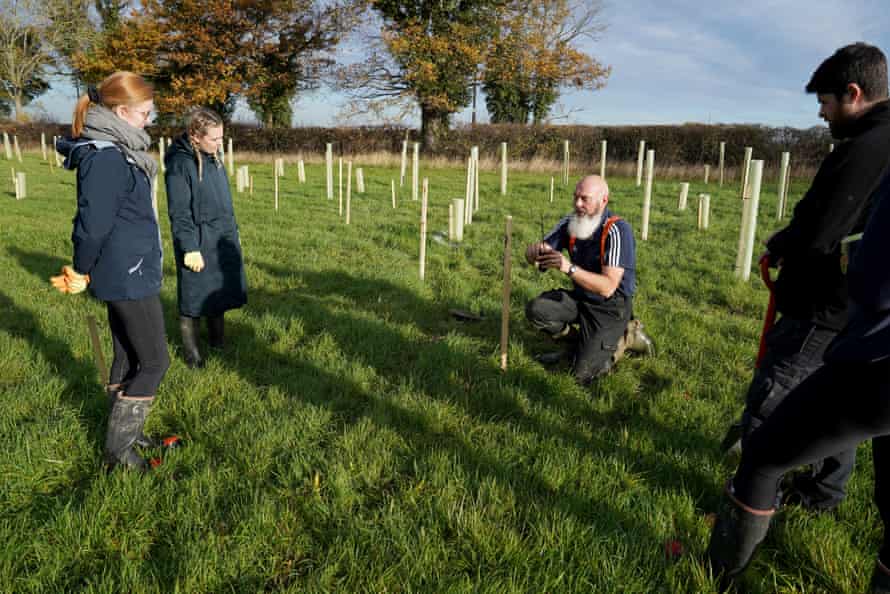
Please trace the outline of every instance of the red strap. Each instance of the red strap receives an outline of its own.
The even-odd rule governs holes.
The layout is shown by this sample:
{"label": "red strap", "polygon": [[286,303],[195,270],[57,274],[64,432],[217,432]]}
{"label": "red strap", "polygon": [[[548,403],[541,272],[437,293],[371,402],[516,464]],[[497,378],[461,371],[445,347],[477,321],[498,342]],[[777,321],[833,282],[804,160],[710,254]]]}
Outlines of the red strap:
{"label": "red strap", "polygon": [[619,216],[612,216],[607,219],[604,225],[600,243],[600,257],[601,271],[602,271],[604,264],[605,243],[610,229],[620,218]]}
{"label": "red strap", "polygon": [[[600,256],[601,272],[604,265],[605,242],[610,229],[621,217],[617,216],[612,216],[607,219],[604,224],[601,236],[600,247]],[[576,236],[569,236],[569,250],[570,256],[573,254],[576,241]]]}

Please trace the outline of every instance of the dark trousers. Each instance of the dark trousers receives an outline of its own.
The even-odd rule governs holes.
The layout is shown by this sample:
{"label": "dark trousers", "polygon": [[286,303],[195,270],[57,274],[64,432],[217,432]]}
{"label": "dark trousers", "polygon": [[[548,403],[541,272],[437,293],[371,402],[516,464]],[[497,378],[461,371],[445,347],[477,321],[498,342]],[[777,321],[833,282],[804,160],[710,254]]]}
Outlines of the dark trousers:
{"label": "dark trousers", "polygon": [[631,317],[633,299],[616,294],[601,304],[592,303],[577,297],[575,293],[562,289],[544,292],[526,305],[526,316],[533,326],[553,336],[557,335],[569,325],[577,323],[580,335],[575,351],[573,370],[576,379],[579,383],[586,384],[596,377],[604,374],[611,368],[613,355]]}
{"label": "dark trousers", "polygon": [[[808,321],[782,317],[768,333],[766,353],[749,387],[743,419],[743,447],[747,447],[747,439],[781,403],[789,392],[823,365],[823,355],[828,345],[837,333]],[[824,459],[815,462],[809,476],[797,477],[796,486],[801,494],[807,498],[807,504],[816,508],[830,508],[835,506],[845,497],[845,486],[855,466],[855,448],[847,451],[833,452]]]}
{"label": "dark trousers", "polygon": [[733,482],[736,498],[753,508],[766,509],[773,507],[778,482],[784,473],[800,465],[815,462],[838,451],[853,451],[861,441],[872,439],[875,480],[875,500],[885,527],[884,542],[880,557],[884,564],[890,566],[890,358],[876,363],[828,363],[791,391],[776,409],[748,439],[744,446],[741,461]]}
{"label": "dark trousers", "polygon": [[114,355],[109,380],[109,384],[123,384],[125,393],[130,396],[154,396],[170,364],[166,340],[163,313],[159,295],[136,300],[128,300],[107,302],[108,317],[113,343]]}

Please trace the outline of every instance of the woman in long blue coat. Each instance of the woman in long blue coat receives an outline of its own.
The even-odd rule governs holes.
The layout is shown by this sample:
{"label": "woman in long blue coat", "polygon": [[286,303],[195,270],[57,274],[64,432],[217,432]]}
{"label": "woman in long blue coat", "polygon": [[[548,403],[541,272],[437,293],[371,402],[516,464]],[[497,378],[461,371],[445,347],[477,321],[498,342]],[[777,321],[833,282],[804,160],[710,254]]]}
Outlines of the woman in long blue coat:
{"label": "woman in long blue coat", "polygon": [[214,111],[199,107],[188,115],[186,132],[174,141],[165,158],[168,205],[177,270],[179,318],[185,361],[191,368],[204,365],[198,344],[200,318],[207,318],[208,342],[212,348],[221,348],[224,344],[224,315],[226,311],[243,306],[247,302],[246,283],[239,235],[225,168],[217,156],[223,140],[223,121]]}

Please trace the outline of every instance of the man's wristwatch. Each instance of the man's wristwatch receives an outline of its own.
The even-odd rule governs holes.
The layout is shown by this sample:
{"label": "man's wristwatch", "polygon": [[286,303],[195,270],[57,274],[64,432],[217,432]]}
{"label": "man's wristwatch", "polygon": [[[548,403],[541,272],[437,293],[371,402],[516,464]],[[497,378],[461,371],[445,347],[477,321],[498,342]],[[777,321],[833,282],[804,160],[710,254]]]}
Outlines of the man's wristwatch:
{"label": "man's wristwatch", "polygon": [[567,276],[572,277],[575,273],[577,270],[577,266],[573,264],[571,264],[567,272]]}

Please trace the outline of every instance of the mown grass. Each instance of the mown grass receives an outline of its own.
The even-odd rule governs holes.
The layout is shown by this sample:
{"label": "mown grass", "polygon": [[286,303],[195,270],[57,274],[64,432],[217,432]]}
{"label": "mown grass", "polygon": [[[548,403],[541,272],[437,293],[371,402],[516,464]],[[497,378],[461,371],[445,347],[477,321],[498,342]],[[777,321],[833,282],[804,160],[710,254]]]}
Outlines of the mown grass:
{"label": "mown grass", "polygon": [[[0,269],[0,592],[713,592],[714,586],[701,566],[712,513],[732,467],[717,451],[727,424],[737,416],[751,373],[767,294],[754,273],[747,284],[733,279],[740,213],[737,185],[711,186],[711,230],[696,231],[696,195],[705,188],[693,182],[689,211],[677,212],[678,182],[656,182],[649,242],[638,242],[639,293],[635,309],[659,345],[657,358],[628,360],[589,390],[575,385],[566,373],[544,370],[531,357],[553,347],[524,323],[523,304],[542,290],[566,283],[556,273],[540,274],[521,263],[524,246],[570,209],[570,188],[559,187],[556,203],[548,203],[549,174],[513,174],[508,198],[498,195],[496,172],[482,171],[481,208],[458,248],[429,240],[426,282],[418,280],[418,204],[403,187],[395,211],[389,203],[393,168],[365,167],[366,195],[353,197],[352,225],[346,226],[324,194],[322,166],[307,165],[308,185],[297,185],[295,167],[286,172],[279,213],[273,212],[271,164],[254,164],[255,194],[235,196],[250,288],[248,307],[228,315],[229,346],[201,371],[189,371],[179,358],[172,251],[163,190],[160,198],[166,280],[162,294],[173,361],[148,424],[151,432],[179,432],[189,442],[150,476],[100,470],[106,410],[85,324],[88,313],[100,319],[106,359],[111,354],[102,305],[84,296],[64,297],[52,291],[46,279],[70,259],[70,224],[75,202],[74,174],[48,170],[37,154],[27,154],[29,198],[16,203],[3,176]],[[873,504],[870,448],[864,447],[845,503],[834,518],[784,511],[744,581],[749,592],[863,592],[881,532]],[[498,370],[504,215],[514,216],[509,370]],[[463,171],[422,168],[430,180],[430,232],[446,231],[448,200],[463,195]],[[643,191],[627,178],[611,182],[612,207],[639,231]],[[758,241],[775,229],[775,182],[769,179],[762,197]],[[461,323],[449,316],[450,307],[483,313],[482,323]],[[667,559],[664,542],[682,542],[683,555]],[[799,198],[809,180],[797,180],[791,198]]]}

